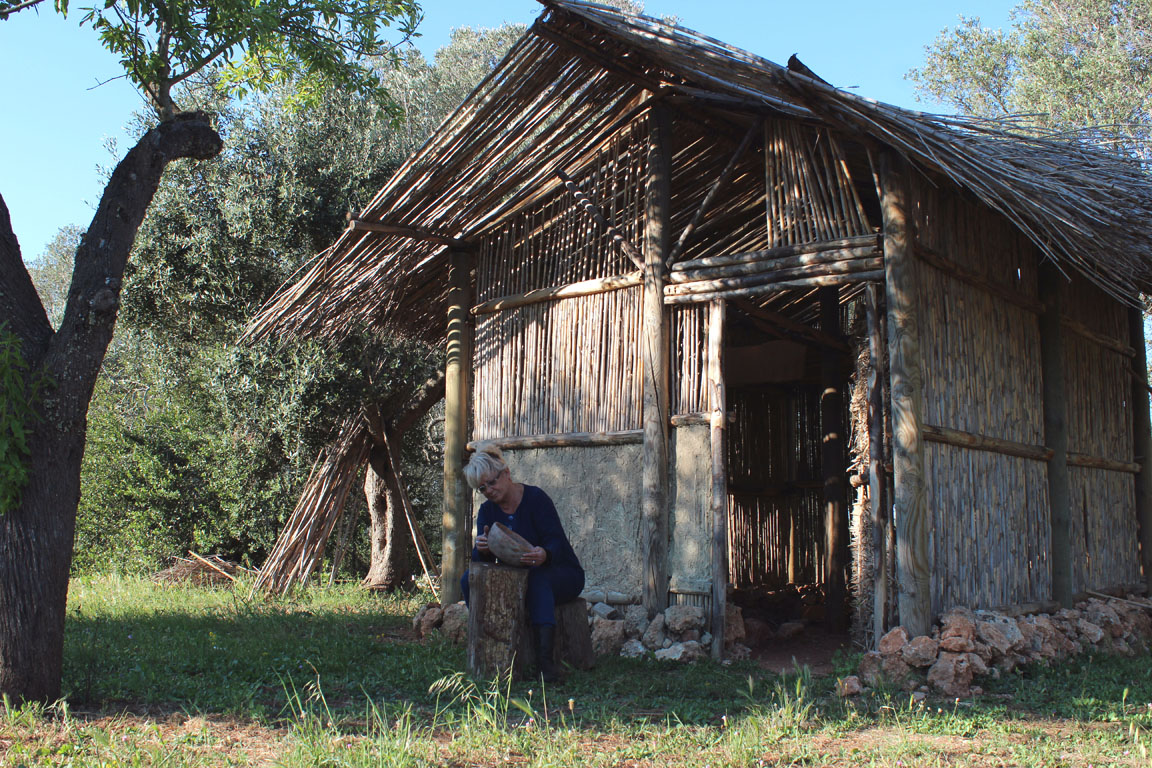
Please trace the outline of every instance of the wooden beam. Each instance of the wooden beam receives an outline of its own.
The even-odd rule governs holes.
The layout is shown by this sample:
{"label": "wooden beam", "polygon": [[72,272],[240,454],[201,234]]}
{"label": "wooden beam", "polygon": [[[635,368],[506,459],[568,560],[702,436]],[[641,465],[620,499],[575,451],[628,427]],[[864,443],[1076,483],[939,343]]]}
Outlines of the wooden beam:
{"label": "wooden beam", "polygon": [[488,446],[495,446],[503,450],[511,450],[553,447],[583,447],[639,444],[643,442],[643,430],[626,430],[610,432],[579,432],[521,436],[512,436],[471,441],[467,444],[467,451],[472,452]]}
{"label": "wooden beam", "polygon": [[921,424],[923,440],[960,447],[1046,462],[1052,460],[1053,450],[1041,445],[1032,445],[930,424]]}
{"label": "wooden beam", "polygon": [[[745,288],[771,284],[791,280],[841,275],[855,274],[883,269],[883,259],[878,257],[834,261],[820,264],[800,265],[765,271],[761,268],[737,275],[712,279],[697,278],[690,281],[682,280],[675,284],[668,285],[665,290],[665,296],[685,295]],[[697,277],[698,273],[680,273],[681,276],[690,274]]]}
{"label": "wooden beam", "polygon": [[751,125],[742,140],[717,179],[713,182],[694,214],[692,219],[684,229],[668,256],[666,264],[670,266],[677,260],[686,243],[710,208],[718,192],[729,179],[735,168],[738,161],[748,148],[752,140],[761,130],[762,120],[757,120]]}
{"label": "wooden beam", "polygon": [[1082,337],[1099,346],[1130,358],[1134,358],[1137,352],[1134,348],[1115,339],[1092,330],[1083,324],[1064,315],[1061,319],[1062,327]]}
{"label": "wooden beam", "polygon": [[669,580],[667,556],[668,532],[670,397],[668,313],[663,304],[670,234],[671,196],[671,122],[664,107],[656,103],[650,113],[651,127],[648,150],[648,174],[646,188],[641,352],[642,358],[642,419],[644,435],[642,469],[642,514],[643,604],[650,617],[667,608]]}
{"label": "wooden beam", "polygon": [[473,257],[465,253],[454,251],[450,254],[449,271],[449,298],[445,379],[445,410],[442,527],[442,604],[448,606],[462,599],[460,580],[466,570],[471,548],[471,495],[462,475],[471,399],[472,329],[469,322],[468,309],[471,305]]}
{"label": "wooden beam", "polygon": [[921,261],[954,278],[971,286],[1002,299],[1007,302],[1027,311],[1038,314],[1043,310],[1042,304],[1025,295],[992,282],[982,275],[950,260],[921,243],[915,245],[915,254]]}
{"label": "wooden beam", "polygon": [[[845,382],[841,355],[826,347],[821,349],[821,470],[823,481],[825,552],[825,624],[831,632],[845,632],[850,624],[849,599],[845,574],[849,554],[848,545],[849,526],[845,482],[846,467],[843,410],[843,390]],[[821,330],[828,335],[838,335],[840,331],[840,309],[838,288],[828,287],[818,291]]]}
{"label": "wooden beam", "polygon": [[885,348],[880,301],[880,287],[871,283],[865,290],[866,321],[869,339],[870,362],[867,377],[869,444],[869,490],[873,528],[872,545],[873,553],[873,649],[887,630],[886,619],[888,612],[888,576],[887,545],[890,527],[890,506],[887,502],[887,484],[883,469],[884,465],[884,401],[883,382],[885,374]]}
{"label": "wooden beam", "polygon": [[369,232],[393,235],[426,241],[441,245],[449,246],[457,250],[466,251],[475,249],[475,245],[466,241],[426,231],[418,228],[384,224],[380,222],[374,222],[355,219],[350,219],[347,228],[349,232]]}
{"label": "wooden beam", "polygon": [[491,300],[472,307],[471,311],[473,315],[487,314],[532,304],[569,298],[592,295],[642,285],[642,273],[637,271],[628,274],[587,280],[550,288],[538,289],[524,293],[510,295]]}
{"label": "wooden beam", "polygon": [[891,149],[880,152],[878,174],[880,183],[888,324],[889,367],[893,440],[894,492],[893,502],[897,537],[896,549],[900,623],[913,636],[929,633],[933,619],[931,584],[934,559],[931,547],[931,514],[927,506],[925,469],[922,444],[923,380],[917,311],[917,289],[912,252],[915,241],[908,187],[908,167],[905,161]]}
{"label": "wooden beam", "polygon": [[672,272],[677,272],[720,267],[821,253],[827,251],[836,251],[845,249],[868,248],[880,249],[881,245],[879,235],[869,234],[828,241],[807,243],[796,245],[781,246],[773,248],[714,257],[709,257],[679,262],[671,266]]}
{"label": "wooden beam", "polygon": [[759,320],[776,327],[785,332],[801,338],[811,343],[837,350],[844,353],[851,352],[851,347],[841,339],[799,322],[781,313],[761,307],[745,299],[733,300],[734,305],[751,318]]}
{"label": "wooden beam", "polygon": [[581,206],[610,237],[615,245],[640,269],[644,269],[644,261],[642,255],[634,245],[624,237],[617,227],[609,222],[598,205],[581,189],[577,183],[562,170],[557,170],[556,174],[565,187]]}
{"label": "wooden beam", "polygon": [[1067,465],[1071,466],[1134,474],[1138,474],[1141,469],[1141,464],[1069,451],[1067,455]]}
{"label": "wooden beam", "polygon": [[728,541],[727,532],[728,516],[726,456],[727,402],[723,370],[724,329],[726,309],[724,301],[715,301],[709,305],[707,348],[707,383],[711,408],[710,420],[711,474],[712,481],[711,506],[711,562],[712,576],[711,603],[712,657],[718,660],[723,660],[726,641],[726,601],[728,577]]}
{"label": "wooden beam", "polygon": [[1130,308],[1128,312],[1129,342],[1134,347],[1132,391],[1131,397],[1133,419],[1134,457],[1141,467],[1135,478],[1135,499],[1141,564],[1146,585],[1152,590],[1152,468],[1148,465],[1152,457],[1152,421],[1150,417],[1146,341],[1144,333],[1143,314],[1140,309]]}
{"label": "wooden beam", "polygon": [[879,282],[885,279],[886,271],[879,269],[840,275],[825,275],[785,280],[767,284],[720,291],[694,291],[681,294],[665,296],[664,303],[671,304],[698,303],[719,299],[731,299],[755,297],[761,297],[797,289],[809,289],[826,286],[852,285],[870,282]]}
{"label": "wooden beam", "polygon": [[769,259],[744,261],[731,265],[678,271],[670,274],[669,283],[680,284],[716,278],[736,277],[792,268],[813,268],[818,265],[833,266],[840,264],[851,264],[881,256],[883,252],[875,244],[853,248],[830,250]]}
{"label": "wooden beam", "polygon": [[1071,607],[1074,593],[1071,530],[1071,498],[1068,459],[1067,403],[1065,389],[1064,350],[1061,316],[1061,283],[1067,282],[1053,264],[1043,260],[1038,269],[1038,295],[1043,306],[1039,321],[1045,444],[1053,451],[1047,470],[1048,490],[1050,510],[1051,574],[1053,598],[1066,607]]}

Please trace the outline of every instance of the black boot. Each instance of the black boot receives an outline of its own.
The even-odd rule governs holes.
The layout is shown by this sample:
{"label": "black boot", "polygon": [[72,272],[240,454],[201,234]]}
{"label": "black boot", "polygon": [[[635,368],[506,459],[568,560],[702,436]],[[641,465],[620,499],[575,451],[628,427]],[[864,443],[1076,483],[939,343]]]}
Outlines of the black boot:
{"label": "black boot", "polygon": [[533,625],[534,647],[540,678],[546,683],[556,682],[559,678],[558,672],[553,658],[554,648],[554,639],[555,625]]}

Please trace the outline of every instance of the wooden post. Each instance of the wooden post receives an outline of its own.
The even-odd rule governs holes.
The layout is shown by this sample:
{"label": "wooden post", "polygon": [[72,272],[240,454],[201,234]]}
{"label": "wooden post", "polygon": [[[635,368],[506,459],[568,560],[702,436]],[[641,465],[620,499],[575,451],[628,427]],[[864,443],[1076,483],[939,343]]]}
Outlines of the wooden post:
{"label": "wooden post", "polygon": [[718,660],[723,658],[726,635],[726,604],[728,577],[727,499],[726,472],[726,392],[723,374],[723,345],[726,308],[724,300],[710,302],[708,324],[707,357],[708,388],[711,403],[710,434],[712,473],[712,603],[711,607],[712,655]]}
{"label": "wooden post", "polygon": [[[841,356],[832,348],[821,347],[821,366],[822,388],[820,400],[821,409],[823,497],[825,516],[825,569],[826,601],[825,624],[832,632],[844,632],[848,627],[850,619],[845,574],[848,551],[848,531],[849,527],[844,475],[846,470],[842,389],[844,385]],[[836,337],[840,336],[840,317],[838,291],[837,287],[826,287],[819,290],[820,314],[820,326],[823,333]]]}
{"label": "wooden post", "polygon": [[666,260],[670,239],[670,121],[663,107],[656,105],[651,110],[645,212],[642,329],[643,399],[642,416],[644,435],[642,469],[643,487],[642,506],[643,603],[650,616],[667,608],[669,576],[667,562],[668,538],[669,438],[669,333],[663,293],[666,280]]}
{"label": "wooden post", "polygon": [[890,512],[887,496],[887,485],[884,473],[884,414],[883,385],[885,348],[880,311],[879,286],[869,283],[865,292],[866,319],[869,338],[870,363],[867,383],[869,411],[869,490],[873,523],[873,535],[871,545],[873,549],[873,648],[887,630],[886,621],[888,610],[888,577],[887,542],[889,534]]}
{"label": "wooden post", "polygon": [[468,621],[467,667],[470,674],[478,679],[509,676],[514,679],[522,676],[527,662],[521,649],[526,645],[527,623],[525,619],[528,569],[481,562],[477,562],[469,572],[470,607]]}
{"label": "wooden post", "polygon": [[929,634],[932,615],[931,577],[933,562],[930,516],[927,506],[922,433],[922,376],[912,244],[914,235],[907,184],[908,166],[893,150],[881,152],[879,160],[888,324],[889,370],[891,399],[894,482],[893,504],[896,521],[896,548],[899,616],[901,624],[911,636]]}
{"label": "wooden post", "polygon": [[1047,464],[1048,491],[1049,495],[1052,598],[1066,607],[1071,607],[1074,591],[1070,517],[1071,511],[1070,483],[1068,469],[1068,441],[1060,289],[1063,277],[1052,263],[1042,262],[1038,271],[1038,294],[1043,306],[1039,319],[1040,348],[1043,384],[1044,443],[1053,453]]}
{"label": "wooden post", "polygon": [[1135,477],[1135,495],[1141,562],[1145,583],[1152,593],[1152,473],[1152,434],[1150,423],[1146,344],[1144,333],[1144,318],[1141,310],[1133,308],[1128,310],[1129,324],[1129,344],[1136,352],[1133,362],[1132,400],[1134,461],[1141,466]]}
{"label": "wooden post", "polygon": [[459,601],[462,597],[459,580],[465,571],[470,552],[471,493],[462,475],[469,420],[471,364],[472,360],[469,310],[472,304],[471,272],[473,259],[467,252],[453,251],[450,255],[449,273],[450,293],[448,314],[445,386],[445,420],[442,523],[443,528],[441,581],[442,587],[442,604],[446,606]]}

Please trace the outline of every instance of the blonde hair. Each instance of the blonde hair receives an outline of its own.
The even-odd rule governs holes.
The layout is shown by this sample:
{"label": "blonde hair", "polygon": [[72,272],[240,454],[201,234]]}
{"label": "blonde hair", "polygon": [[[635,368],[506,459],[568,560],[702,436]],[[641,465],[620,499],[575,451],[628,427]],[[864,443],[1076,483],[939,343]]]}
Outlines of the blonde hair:
{"label": "blonde hair", "polygon": [[487,446],[477,450],[471,457],[463,471],[466,480],[471,488],[476,489],[485,478],[494,477],[504,470],[508,468],[498,447],[494,446]]}

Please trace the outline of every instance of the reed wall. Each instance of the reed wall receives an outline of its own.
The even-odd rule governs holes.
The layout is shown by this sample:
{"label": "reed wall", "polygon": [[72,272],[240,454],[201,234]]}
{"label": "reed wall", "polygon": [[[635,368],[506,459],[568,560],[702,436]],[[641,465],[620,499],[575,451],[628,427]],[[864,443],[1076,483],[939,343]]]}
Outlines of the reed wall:
{"label": "reed wall", "polygon": [[[931,514],[933,612],[953,606],[989,607],[1048,599],[1051,595],[1050,528],[1046,462],[933,442],[924,442],[927,506]],[[958,277],[953,270],[932,266],[922,257],[915,264],[923,378],[923,421],[927,424],[1030,445],[1043,445],[1043,418],[1039,328],[1037,314]],[[1036,250],[1011,226],[973,201],[913,173],[911,199],[918,202],[914,218],[918,243],[934,254],[989,283],[1028,300],[1036,301]]]}
{"label": "reed wall", "polygon": [[[1141,580],[1137,539],[1134,474],[1106,469],[1070,466],[1071,534],[1073,559],[1072,588],[1074,592],[1134,583]],[[1070,453],[1125,462],[1133,462],[1133,419],[1131,409],[1131,357],[1064,327],[1063,344]],[[1061,298],[1063,316],[1090,332],[1128,346],[1127,309],[1081,278],[1062,285]]]}

